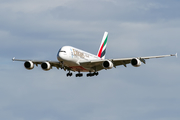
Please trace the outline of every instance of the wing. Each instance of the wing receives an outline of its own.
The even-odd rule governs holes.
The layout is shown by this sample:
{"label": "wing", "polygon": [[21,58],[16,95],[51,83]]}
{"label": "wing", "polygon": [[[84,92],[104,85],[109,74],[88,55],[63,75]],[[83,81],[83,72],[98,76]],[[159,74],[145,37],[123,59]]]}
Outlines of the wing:
{"label": "wing", "polygon": [[85,61],[80,61],[79,63],[82,67],[86,68],[90,69],[89,68],[96,71],[100,71],[100,70],[104,69],[102,65],[103,62],[107,60],[103,59],[102,60],[100,59],[101,60],[97,60]]}
{"label": "wing", "polygon": [[[123,65],[126,67],[126,63],[127,64],[131,63],[131,60],[134,58],[124,58],[120,59],[112,59],[111,61],[113,62],[114,66]],[[145,60],[147,59],[160,58],[172,56],[176,56],[177,58],[177,52],[176,54],[166,55],[155,56],[141,57],[133,57],[138,59],[139,59],[139,60],[145,64],[146,64],[146,61]]]}
{"label": "wing", "polygon": [[66,66],[64,66],[61,62],[57,61],[41,60],[33,60],[27,59],[29,60],[17,59],[14,58],[11,60],[16,61],[20,61],[25,62],[30,61],[37,66],[42,64],[43,63],[49,62],[48,63],[50,64],[51,68],[54,67],[56,67],[58,70],[60,68],[66,70],[70,70],[70,68]]}
{"label": "wing", "polygon": [[121,65],[124,65],[126,68],[127,64],[131,63],[132,59],[136,58],[137,59],[138,59],[145,64],[146,63],[145,61],[146,59],[159,58],[167,57],[172,56],[176,56],[177,58],[177,53],[175,54],[168,55],[154,56],[142,57],[126,58],[112,59],[96,60],[87,61],[85,62],[81,61],[80,64],[81,65],[86,68],[90,68],[95,70],[98,71],[104,69],[105,69],[102,64],[104,64],[102,63],[106,61],[110,61],[112,62],[114,67]]}

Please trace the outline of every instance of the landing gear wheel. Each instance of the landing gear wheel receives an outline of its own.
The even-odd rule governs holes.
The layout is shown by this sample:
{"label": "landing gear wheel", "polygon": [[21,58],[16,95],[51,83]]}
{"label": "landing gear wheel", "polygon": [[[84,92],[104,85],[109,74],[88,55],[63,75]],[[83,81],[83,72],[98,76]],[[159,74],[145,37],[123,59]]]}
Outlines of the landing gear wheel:
{"label": "landing gear wheel", "polygon": [[78,73],[77,75],[76,73],[76,77],[82,77],[84,75],[82,73]]}
{"label": "landing gear wheel", "polygon": [[100,74],[97,72],[93,73],[97,76]]}
{"label": "landing gear wheel", "polygon": [[67,77],[70,76],[71,78],[72,74],[70,71],[68,74],[67,72]]}
{"label": "landing gear wheel", "polygon": [[100,73],[96,72],[92,73],[91,72],[87,74],[87,77],[91,77],[96,75],[96,76]]}

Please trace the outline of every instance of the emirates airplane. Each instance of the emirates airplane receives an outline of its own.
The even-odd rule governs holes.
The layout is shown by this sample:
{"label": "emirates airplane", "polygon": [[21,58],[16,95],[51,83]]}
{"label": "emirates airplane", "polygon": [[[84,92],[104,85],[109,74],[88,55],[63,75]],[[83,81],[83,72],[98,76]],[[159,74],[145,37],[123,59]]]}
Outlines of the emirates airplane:
{"label": "emirates airplane", "polygon": [[100,45],[97,55],[94,55],[90,53],[84,51],[71,46],[64,46],[58,51],[57,56],[57,60],[59,61],[40,60],[28,60],[16,59],[14,58],[11,60],[16,61],[23,61],[24,63],[24,67],[29,70],[33,69],[35,64],[36,66],[41,65],[41,68],[46,71],[47,71],[53,68],[51,67],[55,67],[58,69],[60,68],[68,71],[67,76],[72,76],[72,72],[76,72],[77,71],[76,77],[81,77],[83,76],[82,72],[88,72],[87,75],[87,77],[96,76],[99,74],[98,71],[105,69],[105,70],[110,69],[117,66],[122,65],[126,67],[127,67],[127,64],[130,64],[135,67],[139,67],[141,64],[141,62],[145,64],[146,63],[145,60],[148,59],[155,58],[159,58],[171,56],[176,56],[177,58],[177,54],[178,53],[169,55],[153,56],[145,57],[127,58],[109,59],[105,59],[106,49],[107,46],[108,32],[105,32]]}

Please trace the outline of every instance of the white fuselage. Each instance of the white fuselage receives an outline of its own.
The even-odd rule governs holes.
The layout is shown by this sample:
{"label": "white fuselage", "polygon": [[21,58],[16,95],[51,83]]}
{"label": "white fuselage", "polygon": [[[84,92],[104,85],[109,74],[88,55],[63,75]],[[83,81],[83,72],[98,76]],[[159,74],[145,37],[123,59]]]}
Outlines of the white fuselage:
{"label": "white fuselage", "polygon": [[69,67],[74,71],[84,72],[88,72],[91,71],[91,68],[85,68],[81,66],[79,62],[83,62],[93,60],[97,60],[102,59],[97,56],[92,54],[76,48],[69,46],[65,46],[61,48],[58,52],[57,57],[58,61],[62,62],[62,60],[64,65]]}

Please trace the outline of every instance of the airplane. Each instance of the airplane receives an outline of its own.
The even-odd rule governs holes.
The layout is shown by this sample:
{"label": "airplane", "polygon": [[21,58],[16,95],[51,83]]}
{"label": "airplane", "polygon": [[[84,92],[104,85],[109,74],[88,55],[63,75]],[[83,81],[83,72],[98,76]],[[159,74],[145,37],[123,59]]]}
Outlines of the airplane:
{"label": "airplane", "polygon": [[83,76],[82,72],[88,72],[87,75],[87,77],[97,76],[99,71],[104,69],[106,70],[114,68],[112,67],[116,68],[116,66],[122,65],[126,67],[127,67],[127,64],[130,64],[135,67],[140,67],[142,62],[143,63],[146,64],[146,59],[157,58],[161,58],[171,56],[176,56],[177,58],[177,53],[175,54],[165,55],[157,56],[139,57],[125,58],[109,59],[105,59],[107,43],[108,36],[108,32],[104,32],[104,35],[101,42],[97,55],[92,54],[79,49],[71,46],[64,46],[61,48],[59,50],[57,54],[57,61],[41,60],[29,60],[15,59],[15,57],[11,60],[16,61],[23,61],[24,63],[24,67],[29,70],[33,69],[35,64],[36,66],[41,65],[41,67],[45,72],[53,68],[51,67],[55,67],[58,69],[60,68],[68,71],[67,76],[72,76],[72,72],[78,72],[76,75],[76,77],[81,77]]}

